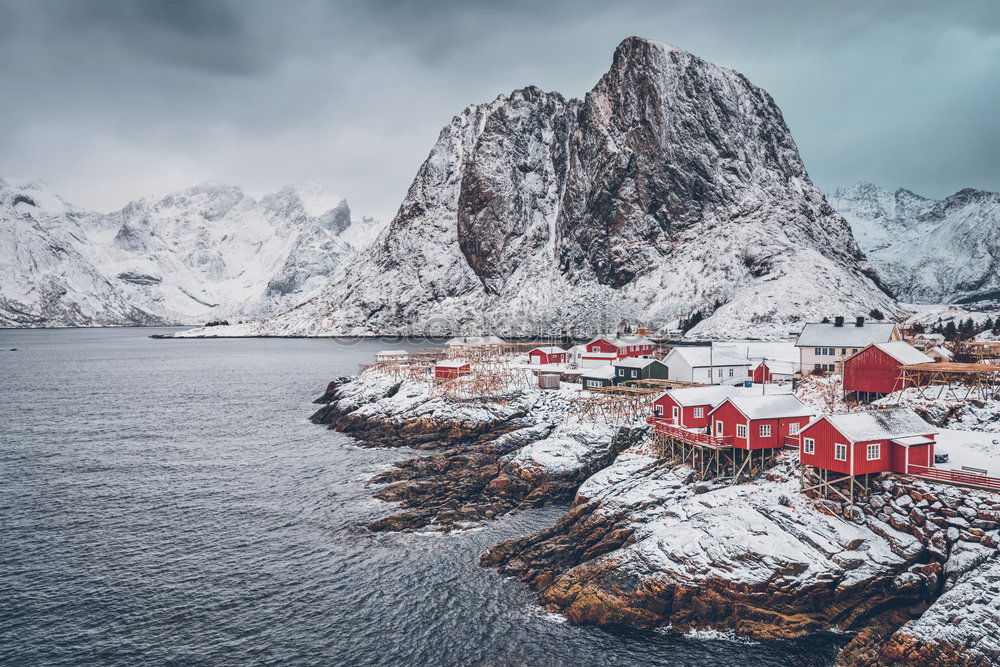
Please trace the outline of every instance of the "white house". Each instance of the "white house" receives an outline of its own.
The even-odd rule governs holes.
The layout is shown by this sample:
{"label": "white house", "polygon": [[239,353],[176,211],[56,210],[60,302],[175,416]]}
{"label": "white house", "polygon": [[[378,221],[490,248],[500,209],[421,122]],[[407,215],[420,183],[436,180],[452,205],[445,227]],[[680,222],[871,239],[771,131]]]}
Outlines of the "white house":
{"label": "white house", "polygon": [[663,362],[669,368],[669,378],[673,380],[709,384],[729,384],[746,380],[752,361],[741,357],[732,348],[705,346],[693,347],[677,346],[669,353]]}
{"label": "white house", "polygon": [[805,325],[795,344],[800,354],[799,361],[801,372],[806,373],[818,371],[841,372],[843,360],[871,344],[902,340],[895,322],[866,322],[864,317],[857,317],[854,322],[846,323],[843,317],[838,317],[831,323],[810,323]]}

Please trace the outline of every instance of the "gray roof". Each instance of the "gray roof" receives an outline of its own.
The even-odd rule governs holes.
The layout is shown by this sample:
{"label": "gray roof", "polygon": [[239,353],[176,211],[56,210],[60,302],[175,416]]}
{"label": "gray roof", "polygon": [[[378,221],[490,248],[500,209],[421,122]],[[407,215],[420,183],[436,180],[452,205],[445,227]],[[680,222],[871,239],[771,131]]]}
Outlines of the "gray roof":
{"label": "gray roof", "polygon": [[618,366],[630,368],[637,368],[642,369],[653,363],[662,363],[657,360],[652,358],[647,358],[630,357],[614,362],[613,366]]}
{"label": "gray roof", "polygon": [[907,343],[902,341],[893,341],[884,343],[876,343],[875,346],[902,364],[906,365],[932,362],[935,360]]}
{"label": "gray roof", "polygon": [[895,439],[938,433],[939,429],[927,423],[912,409],[904,407],[892,408],[845,414],[831,415],[825,417],[840,433],[854,442],[874,440]]}
{"label": "gray roof", "polygon": [[810,323],[805,325],[795,344],[796,347],[818,347],[822,346],[862,348],[874,343],[887,342],[891,340],[895,324],[891,322],[866,322],[864,326],[858,327],[852,322],[846,322],[843,326],[838,327],[831,323]]}
{"label": "gray roof", "polygon": [[752,396],[735,396],[728,399],[737,409],[749,419],[774,419],[781,418],[811,416],[815,415],[815,411],[804,405],[796,396],[789,394],[780,394],[776,395]]}

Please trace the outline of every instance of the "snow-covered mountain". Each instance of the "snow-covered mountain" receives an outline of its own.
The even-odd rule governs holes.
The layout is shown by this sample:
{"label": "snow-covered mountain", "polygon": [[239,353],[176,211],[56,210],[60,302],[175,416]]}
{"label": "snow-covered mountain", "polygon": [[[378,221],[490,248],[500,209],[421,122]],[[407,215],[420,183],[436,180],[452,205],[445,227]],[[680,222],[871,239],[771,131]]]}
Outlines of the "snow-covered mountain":
{"label": "snow-covered mountain", "polygon": [[528,87],[488,103],[470,105],[443,129],[385,234],[339,274],[321,295],[288,313],[253,326],[229,329],[228,334],[298,335],[403,333],[408,332],[534,334],[555,329],[580,334],[613,328],[624,318],[663,325],[700,310],[706,317],[692,333],[723,336],[782,335],[797,323],[839,313],[898,312],[843,221],[809,179],[781,113],[770,96],[740,75],[673,47],[633,37],[618,46],[610,69],[582,101]]}
{"label": "snow-covered mountain", "polygon": [[960,303],[1000,299],[1000,193],[971,189],[964,189],[942,200],[926,198],[902,188],[890,192],[874,184],[862,182],[850,187],[838,188],[829,199],[835,209],[848,220],[859,243],[890,288],[903,300],[915,303]]}
{"label": "snow-covered mountain", "polygon": [[213,319],[261,318],[291,307],[316,293],[343,262],[370,243],[380,230],[380,224],[369,218],[352,221],[347,201],[311,183],[292,185],[256,200],[234,186],[206,183],[161,197],[146,197],[110,214],[87,212],[66,204],[42,182],[0,179],[0,223],[5,227],[0,250],[0,326],[44,326],[170,323],[198,324]]}

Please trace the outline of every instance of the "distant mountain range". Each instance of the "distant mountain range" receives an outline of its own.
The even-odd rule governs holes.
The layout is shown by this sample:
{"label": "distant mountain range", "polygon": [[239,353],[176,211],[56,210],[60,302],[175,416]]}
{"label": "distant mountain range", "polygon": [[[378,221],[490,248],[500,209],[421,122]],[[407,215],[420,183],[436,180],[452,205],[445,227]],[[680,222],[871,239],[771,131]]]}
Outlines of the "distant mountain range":
{"label": "distant mountain range", "polygon": [[985,300],[1000,300],[1000,193],[971,189],[964,189],[941,200],[929,199],[902,187],[892,192],[870,183],[862,182],[850,187],[838,188],[830,198],[831,204],[850,224],[857,240],[889,287],[903,301],[915,303],[968,303]]}
{"label": "distant mountain range", "polygon": [[110,214],[93,213],[67,204],[43,182],[0,179],[0,327],[172,324],[203,324],[208,320],[260,318],[288,309],[316,293],[340,266],[373,241],[383,226],[370,218],[353,220],[346,200],[312,183],[290,185],[256,200],[237,187],[207,182],[163,197],[142,198]]}
{"label": "distant mountain range", "polygon": [[488,103],[470,105],[444,127],[385,234],[334,277],[327,289],[300,307],[259,324],[210,332],[229,335],[389,334],[415,332],[529,335],[556,330],[582,335],[613,328],[624,318],[670,327],[694,314],[702,317],[692,334],[725,336],[780,335],[803,322],[839,313],[899,312],[844,222],[809,178],[787,126],[772,98],[737,72],[718,67],[680,49],[633,36],[616,48],[610,69],[581,101],[528,86]]}

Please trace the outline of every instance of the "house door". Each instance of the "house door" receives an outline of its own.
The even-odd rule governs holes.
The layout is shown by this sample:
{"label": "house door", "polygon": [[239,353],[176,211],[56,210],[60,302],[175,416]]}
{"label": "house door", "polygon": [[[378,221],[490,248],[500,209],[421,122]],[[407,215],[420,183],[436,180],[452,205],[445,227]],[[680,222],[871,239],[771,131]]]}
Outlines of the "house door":
{"label": "house door", "polygon": [[679,409],[676,405],[672,409],[672,417],[675,424],[679,424]]}
{"label": "house door", "polygon": [[715,423],[715,437],[723,437],[724,433],[723,422],[718,419]]}

